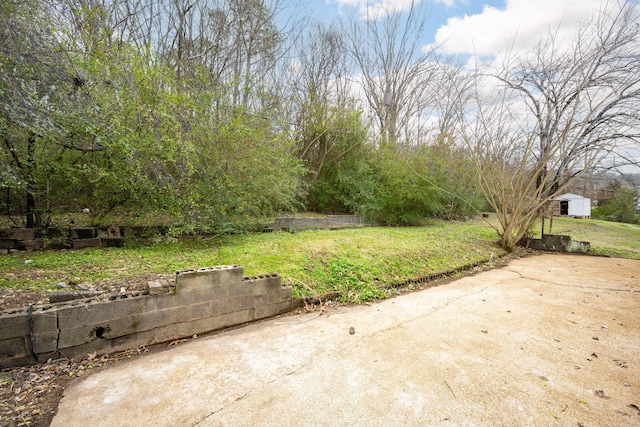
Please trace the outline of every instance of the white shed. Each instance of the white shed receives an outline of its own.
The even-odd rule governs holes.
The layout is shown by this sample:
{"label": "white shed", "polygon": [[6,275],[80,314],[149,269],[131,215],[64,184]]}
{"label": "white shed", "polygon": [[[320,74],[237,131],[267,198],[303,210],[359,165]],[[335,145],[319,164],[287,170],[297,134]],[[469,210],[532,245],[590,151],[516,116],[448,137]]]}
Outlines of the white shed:
{"label": "white shed", "polygon": [[554,198],[554,216],[566,216],[582,218],[590,218],[591,214],[591,199],[575,194],[567,193]]}

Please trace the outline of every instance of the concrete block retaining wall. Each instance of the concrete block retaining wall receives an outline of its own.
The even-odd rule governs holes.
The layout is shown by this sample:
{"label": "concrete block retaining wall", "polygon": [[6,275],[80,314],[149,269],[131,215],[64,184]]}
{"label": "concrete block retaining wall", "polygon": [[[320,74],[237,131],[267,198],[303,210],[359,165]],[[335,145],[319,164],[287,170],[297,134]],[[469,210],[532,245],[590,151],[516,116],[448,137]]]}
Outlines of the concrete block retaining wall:
{"label": "concrete block retaining wall", "polygon": [[[17,251],[24,251],[71,249],[118,247],[124,246],[125,236],[144,237],[165,235],[169,231],[169,227],[163,226],[112,226],[108,227],[84,227],[62,228],[51,227],[45,228],[8,228],[0,229],[0,255],[7,254]],[[306,230],[331,229],[362,227],[366,224],[361,217],[353,215],[329,215],[321,217],[279,217],[272,226],[263,231],[278,231],[285,230],[293,232]]]}
{"label": "concrete block retaining wall", "polygon": [[14,251],[26,250],[73,249],[81,249],[89,247],[122,247],[124,243],[124,230],[120,227],[104,227],[100,228],[94,227],[60,228],[51,227],[47,228],[10,228],[0,229],[0,254],[7,254]]}
{"label": "concrete block retaining wall", "polygon": [[590,249],[590,242],[580,241],[573,241],[570,236],[545,234],[541,239],[532,239],[529,243],[529,248],[537,250],[556,252],[581,253],[586,254]]}
{"label": "concrete block retaining wall", "polygon": [[0,367],[20,366],[53,358],[68,358],[81,357],[92,352],[105,353],[124,350],[183,338],[253,321],[289,311],[298,305],[289,286],[282,286],[280,276],[276,274],[253,277],[243,277],[243,267],[233,265],[177,271],[175,290],[158,293],[157,289],[147,294],[122,299],[106,300],[86,299],[63,303],[33,306],[29,308],[0,313]]}
{"label": "concrete block retaining wall", "polygon": [[353,215],[329,215],[324,217],[284,217],[278,218],[272,227],[273,231],[285,230],[294,232],[296,231],[322,229],[334,229],[360,227],[364,226],[364,222],[361,217]]}

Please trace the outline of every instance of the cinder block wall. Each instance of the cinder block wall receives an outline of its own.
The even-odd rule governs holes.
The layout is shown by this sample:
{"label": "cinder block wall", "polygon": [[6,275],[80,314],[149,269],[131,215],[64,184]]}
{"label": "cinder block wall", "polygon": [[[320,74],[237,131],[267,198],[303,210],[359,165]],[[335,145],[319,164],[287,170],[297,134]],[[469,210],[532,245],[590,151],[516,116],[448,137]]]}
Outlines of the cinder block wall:
{"label": "cinder block wall", "polygon": [[284,217],[278,218],[272,227],[274,231],[286,230],[291,231],[297,231],[321,229],[331,229],[348,228],[361,227],[365,224],[361,217],[353,215],[328,215],[323,217],[315,217],[311,218],[303,217]]}
{"label": "cinder block wall", "polygon": [[541,239],[532,239],[529,243],[529,248],[536,250],[555,252],[581,253],[585,254],[589,252],[590,248],[590,242],[580,241],[573,241],[570,236],[545,234]]}
{"label": "cinder block wall", "polygon": [[286,312],[297,306],[298,302],[293,298],[291,286],[282,286],[280,276],[276,274],[253,277],[243,277],[243,268],[235,265],[177,271],[176,276],[176,285],[174,293],[151,294],[109,301],[91,300],[81,300],[65,303],[42,305],[0,314],[0,367],[18,366],[63,357],[69,358],[80,357],[93,352],[106,353],[183,338],[253,321]]}
{"label": "cinder block wall", "polygon": [[0,229],[0,255],[22,250],[33,251],[37,250],[80,249],[91,247],[122,247],[124,244],[123,231],[122,227],[98,227],[57,228],[53,227],[45,228],[8,228]]}

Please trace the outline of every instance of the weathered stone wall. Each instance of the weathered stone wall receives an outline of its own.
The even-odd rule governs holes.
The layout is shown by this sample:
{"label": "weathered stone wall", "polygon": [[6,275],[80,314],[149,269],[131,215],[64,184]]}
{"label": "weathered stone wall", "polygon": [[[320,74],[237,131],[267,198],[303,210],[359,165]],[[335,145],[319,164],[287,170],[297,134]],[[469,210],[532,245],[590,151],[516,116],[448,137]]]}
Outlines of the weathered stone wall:
{"label": "weathered stone wall", "polygon": [[59,228],[50,227],[48,228],[10,228],[0,229],[0,254],[7,254],[14,251],[26,250],[79,249],[90,247],[122,247],[124,243],[123,230],[119,227],[105,227],[101,228],[93,227]]}
{"label": "weathered stone wall", "polygon": [[590,243],[582,241],[573,241],[570,236],[545,234],[541,239],[531,239],[529,246],[532,249],[545,251],[558,252],[581,253],[587,253],[590,248]]}
{"label": "weathered stone wall", "polygon": [[334,229],[360,227],[364,226],[364,222],[361,217],[353,215],[329,215],[322,217],[284,217],[278,218],[272,227],[273,231],[285,230],[294,232],[297,231],[319,229]]}
{"label": "weathered stone wall", "polygon": [[69,358],[80,357],[93,352],[102,353],[117,351],[179,339],[257,320],[289,311],[298,305],[292,294],[291,287],[281,285],[281,277],[276,274],[254,277],[243,277],[243,267],[233,265],[177,271],[176,276],[176,286],[174,290],[150,289],[149,294],[120,299],[102,301],[89,299],[63,303],[34,306],[30,308],[0,313],[0,367],[18,366],[54,358]]}

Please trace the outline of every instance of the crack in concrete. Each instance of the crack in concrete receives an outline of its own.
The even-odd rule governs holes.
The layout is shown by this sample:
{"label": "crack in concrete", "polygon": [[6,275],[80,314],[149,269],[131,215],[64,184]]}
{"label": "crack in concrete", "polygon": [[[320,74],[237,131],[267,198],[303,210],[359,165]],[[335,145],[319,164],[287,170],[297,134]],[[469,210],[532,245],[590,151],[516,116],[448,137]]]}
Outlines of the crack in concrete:
{"label": "crack in concrete", "polygon": [[612,288],[592,286],[574,285],[568,284],[537,278],[528,277],[517,271],[505,269],[518,275],[522,279],[534,281],[554,285],[571,288],[586,289],[590,289],[604,291],[621,292],[636,293],[640,293],[640,289],[628,289]]}

